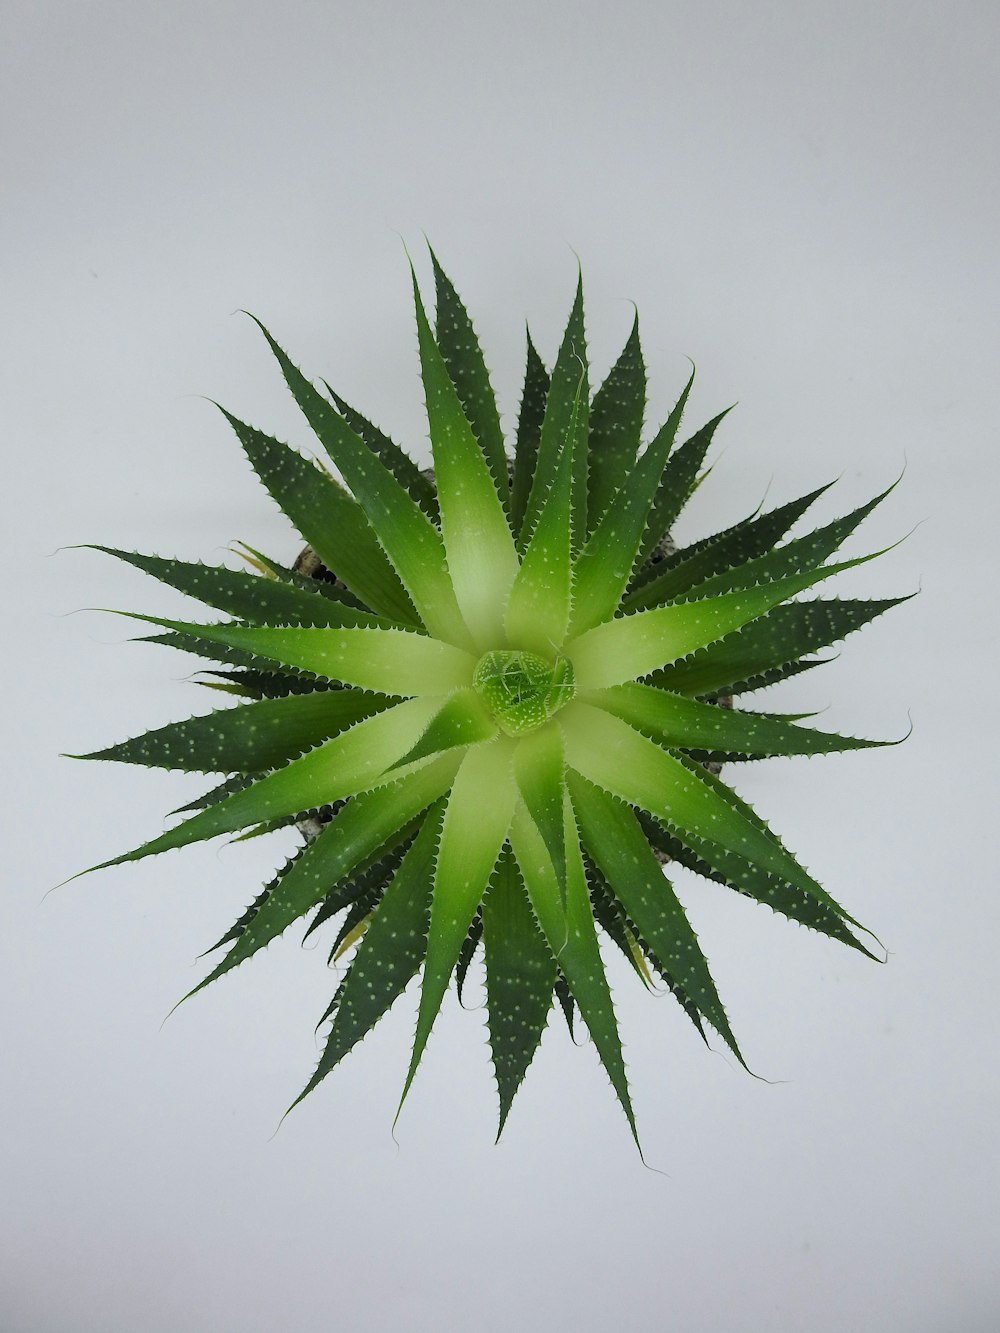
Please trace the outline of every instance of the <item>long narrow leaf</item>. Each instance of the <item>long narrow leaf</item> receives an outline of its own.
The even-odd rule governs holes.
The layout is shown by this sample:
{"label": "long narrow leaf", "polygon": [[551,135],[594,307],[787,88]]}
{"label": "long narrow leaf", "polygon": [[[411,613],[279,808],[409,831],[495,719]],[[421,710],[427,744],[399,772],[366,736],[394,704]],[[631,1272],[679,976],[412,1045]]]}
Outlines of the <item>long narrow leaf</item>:
{"label": "long narrow leaf", "polygon": [[559,717],[572,712],[571,724],[564,727],[567,766],[610,794],[649,813],[677,831],[683,841],[686,833],[712,842],[758,864],[764,870],[836,907],[833,901],[760,820],[729,788],[701,769],[665,751],[619,719],[589,705],[573,703]]}
{"label": "long narrow leaf", "polygon": [[854,530],[894,489],[894,484],[850,513],[815,531],[724,572],[717,574],[698,585],[696,592],[697,597],[717,596],[751,587],[760,583],[795,575],[807,569],[815,567],[831,556]]}
{"label": "long narrow leaf", "polygon": [[256,825],[297,815],[374,787],[405,750],[411,748],[441,704],[432,698],[413,699],[358,723],[346,731],[197,814],[190,819],[136,849],[109,860],[95,870],[129,862]]}
{"label": "long narrow leaf", "polygon": [[688,918],[656,859],[634,814],[626,806],[591,784],[571,774],[569,787],[580,824],[583,842],[622,905],[656,953],[740,1061],[745,1065],[705,958]]}
{"label": "long narrow leaf", "polygon": [[727,409],[711,420],[676,450],[664,471],[652,508],[636,564],[641,569],[670,530],[697,484],[698,477],[707,452],[718,426],[731,409]]}
{"label": "long narrow leaf", "polygon": [[344,982],[328,1039],[315,1073],[292,1106],[302,1101],[373,1027],[403,991],[417,971],[425,951],[435,852],[443,803],[427,812],[420,833],[410,848],[377,907]]}
{"label": "long narrow leaf", "polygon": [[734,694],[769,685],[801,658],[836,643],[860,627],[908,599],[903,597],[878,600],[823,599],[777,607],[717,644],[710,645],[654,673],[649,679],[652,684],[687,695],[707,696],[726,690]]}
{"label": "long narrow leaf", "polygon": [[514,769],[518,790],[528,813],[542,837],[556,871],[562,898],[565,905],[566,859],[563,800],[565,785],[565,768],[562,737],[559,727],[550,723],[522,739],[517,748]]}
{"label": "long narrow leaf", "polygon": [[646,975],[637,963],[636,949],[642,958],[644,967],[652,967],[672,996],[676,999],[704,1042],[708,1044],[701,1013],[639,930],[634,921],[629,918],[621,902],[591,863],[588,867],[588,879],[595,918],[611,938],[616,919],[618,924],[616,943],[645,984],[649,985]]}
{"label": "long narrow leaf", "polygon": [[233,942],[241,936],[264,904],[306,849],[304,844],[278,869],[272,879],[265,884],[261,890],[229,930],[224,934],[199,957],[203,957]]}
{"label": "long narrow leaf", "polygon": [[321,593],[316,580],[312,590],[266,577],[216,566],[139,554],[93,544],[89,549],[99,550],[128,563],[209,606],[244,620],[275,624],[296,624],[316,626],[389,626],[392,622],[387,618],[379,618]]}
{"label": "long narrow leaf", "polygon": [[320,835],[305,850],[300,859],[271,894],[221,963],[184,998],[190,997],[256,953],[321,901],[334,885],[367,859],[392,834],[437,800],[452,783],[456,765],[447,758],[402,780],[358,797],[348,803]]}
{"label": "long narrow leaf", "polygon": [[628,1120],[635,1142],[639,1144],[615,1013],[597,939],[575,822],[567,799],[565,829],[568,857],[566,905],[563,909],[557,876],[541,837],[523,806],[515,815],[511,830],[511,845],[526,886],[535,916],[574,998]]}
{"label": "long narrow leaf", "polygon": [[[481,902],[506,838],[517,797],[512,768],[513,744],[504,737],[487,745],[471,748],[463,758],[447,804],[435,868],[431,914],[418,1017],[411,1059],[400,1103],[400,1110],[414,1077],[471,922]],[[484,803],[483,792],[489,791],[491,799]]]}
{"label": "long narrow leaf", "polygon": [[622,719],[667,748],[709,752],[717,759],[756,758],[784,755],[813,755],[882,746],[893,742],[867,740],[817,731],[764,715],[741,712],[698,702],[648,685],[632,683],[594,693],[588,701]]}
{"label": "long narrow leaf", "polygon": [[460,616],[448,570],[441,534],[388,468],[289,359],[262,324],[258,323],[302,412],[353,493],[428,630],[437,637],[466,646],[468,637]]}
{"label": "long narrow leaf", "polygon": [[[294,694],[307,694],[339,689],[337,685],[305,673],[287,674],[281,670],[265,671],[257,669],[237,670],[206,670],[199,674],[219,679],[219,686],[250,700],[275,699],[284,698]],[[212,687],[213,681],[198,680],[199,684]]]}
{"label": "long narrow leaf", "polygon": [[850,931],[843,912],[816,896],[763,869],[752,861],[714,843],[685,831],[682,837],[640,812],[640,822],[652,844],[675,861],[696,873],[724,885],[787,918],[861,952],[875,961],[881,961]]}
{"label": "long narrow leaf", "polygon": [[575,299],[553,371],[540,433],[536,468],[521,531],[521,543],[532,532],[556,476],[559,459],[572,424],[575,438],[572,491],[574,548],[582,545],[587,529],[587,441],[589,426],[589,386],[584,321],[582,274],[578,279]]}
{"label": "long narrow leaf", "polygon": [[686,558],[676,561],[629,594],[624,603],[628,609],[638,609],[662,604],[667,601],[688,594],[714,576],[725,573],[767,553],[832,483],[828,483],[798,499],[759,516],[753,516],[723,533]]}
{"label": "long narrow leaf", "polygon": [[569,624],[572,594],[573,461],[575,448],[582,447],[579,412],[583,402],[578,394],[574,412],[570,419],[565,447],[558,460],[552,486],[540,510],[507,602],[504,625],[508,641],[518,649],[531,651],[550,658],[560,649]]}
{"label": "long narrow leaf", "polygon": [[[756,810],[717,775],[703,764],[682,752],[677,752],[676,759],[702,787],[706,788],[714,799],[722,801],[733,809],[763,837],[770,839],[779,847],[789,866],[797,866],[800,878],[794,879],[785,874],[785,878],[805,889],[834,910],[847,922],[868,934],[881,945],[877,936],[848,913],[815,879],[802,869],[783,843]],[[769,868],[772,872],[780,875],[784,873],[772,864]],[[710,833],[709,840],[714,840]]]}
{"label": "long narrow leaf", "polygon": [[591,407],[590,420],[588,500],[588,537],[603,517],[613,497],[623,484],[637,456],[643,424],[646,395],[646,375],[639,335],[639,322],[636,314],[631,332],[621,354],[596,394]]}
{"label": "long narrow leaf", "polygon": [[663,479],[667,462],[693,381],[693,373],[667,421],[631,469],[574,565],[574,594],[571,633],[577,635],[611,616],[617,607],[631,575],[649,519],[651,506]]}
{"label": "long narrow leaf", "polygon": [[[497,489],[498,482],[476,438],[429,325],[414,275],[413,286],[423,384],[434,460],[444,548],[455,597],[464,620],[481,651],[495,645],[502,628],[503,609],[518,569],[517,555],[505,508]],[[502,495],[507,493],[506,461],[502,465]]]}
{"label": "long narrow leaf", "polygon": [[490,1040],[500,1103],[498,1140],[501,1134],[514,1097],[537,1050],[546,1023],[557,972],[555,961],[534,917],[519,868],[508,848],[503,851],[494,879],[486,895],[483,910],[483,936],[485,944],[486,979]]}
{"label": "long narrow leaf", "polygon": [[[407,823],[393,830],[382,844],[365,856],[337,881],[332,884],[324,895],[303,935],[303,944],[328,921],[335,917],[348,906],[369,895],[372,890],[383,891],[423,823],[423,813]],[[333,819],[345,808],[343,804],[334,809]],[[325,831],[322,826],[315,836]]]}
{"label": "long narrow leaf", "polygon": [[436,298],[436,341],[465,414],[490,468],[496,489],[506,509],[509,491],[509,482],[504,439],[495,397],[482,351],[470,317],[453,284],[445,273],[432,249],[428,246],[433,264]]}
{"label": "long narrow leaf", "polygon": [[455,971],[456,994],[460,1004],[464,1006],[464,989],[472,963],[479,946],[482,941],[483,925],[483,916],[481,908],[474,917],[461,948]]}
{"label": "long narrow leaf", "polygon": [[470,684],[476,660],[461,649],[413,631],[375,628],[319,629],[311,627],[277,627],[230,624],[205,625],[121,612],[125,615],[205,642],[219,644],[348,685],[395,695],[441,694]]}
{"label": "long narrow leaf", "polygon": [[268,492],[329,569],[373,611],[409,625],[418,622],[413,604],[381,546],[362,508],[342,487],[291,448],[253,428],[220,407],[238,437],[249,460]]}
{"label": "long narrow leaf", "polygon": [[[279,664],[235,647],[207,642],[195,633],[171,631],[163,634],[140,636],[131,641],[142,643],[153,643],[182,651],[212,662],[236,668],[244,668],[255,671],[269,671],[280,673],[284,670]],[[316,678],[298,674],[298,670],[286,669],[289,683],[296,679],[309,681],[310,686]]]}
{"label": "long narrow leaf", "polygon": [[513,480],[510,499],[511,520],[515,536],[521,541],[523,530],[523,522],[536,469],[540,435],[550,383],[550,377],[535,348],[528,330],[526,368],[516,438]]}
{"label": "long narrow leaf", "polygon": [[805,572],[770,583],[722,595],[637,612],[596,626],[568,645],[566,651],[574,665],[577,688],[590,689],[620,684],[646,675],[732,633],[813,584],[881,555],[879,551],[870,556]]}
{"label": "long narrow leaf", "polygon": [[335,392],[324,379],[324,384],[338,410],[352,430],[385,465],[409,494],[420,506],[431,521],[437,522],[439,517],[436,491],[432,479],[426,475],[400,446]]}
{"label": "long narrow leaf", "polygon": [[327,690],[246,704],[162,727],[116,745],[75,758],[124,762],[187,771],[252,774],[272,769],[389,705],[389,699],[360,690]]}

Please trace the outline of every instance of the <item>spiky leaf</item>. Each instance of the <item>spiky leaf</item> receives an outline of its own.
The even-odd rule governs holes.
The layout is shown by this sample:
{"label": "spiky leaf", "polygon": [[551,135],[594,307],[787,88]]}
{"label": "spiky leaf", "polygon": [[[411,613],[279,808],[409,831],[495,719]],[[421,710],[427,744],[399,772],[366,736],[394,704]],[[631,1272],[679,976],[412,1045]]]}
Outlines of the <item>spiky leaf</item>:
{"label": "spiky leaf", "polygon": [[550,384],[550,377],[527,332],[527,361],[516,438],[514,471],[510,500],[511,523],[516,536],[520,539],[529,497],[536,469],[540,436]]}
{"label": "spiky leaf", "polygon": [[463,409],[490,468],[495,486],[505,504],[509,487],[504,439],[495,397],[481,348],[470,317],[454,286],[431,249],[436,295],[436,340]]}
{"label": "spiky leaf", "polygon": [[556,976],[556,963],[535,919],[517,863],[508,850],[503,854],[484,903],[483,919],[490,1040],[500,1102],[498,1139],[505,1123],[514,1097],[535,1054],[546,1023]]}
{"label": "spiky leaf", "polygon": [[396,872],[373,916],[345,979],[325,1047],[316,1071],[292,1106],[298,1105],[374,1026],[401,993],[418,970],[425,948],[435,848],[442,806],[438,805],[428,812],[421,831]]}
{"label": "spiky leaf", "polygon": [[594,397],[590,414],[588,501],[588,536],[604,516],[612,499],[624,482],[638,454],[645,409],[646,375],[639,335],[639,323],[637,313],[630,334],[621,354]]}

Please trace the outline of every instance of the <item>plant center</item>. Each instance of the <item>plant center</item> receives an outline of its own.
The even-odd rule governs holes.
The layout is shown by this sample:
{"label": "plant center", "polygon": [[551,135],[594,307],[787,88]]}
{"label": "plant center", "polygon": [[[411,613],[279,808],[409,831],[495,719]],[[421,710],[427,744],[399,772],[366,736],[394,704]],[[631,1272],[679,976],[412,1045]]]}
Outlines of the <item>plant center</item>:
{"label": "plant center", "polygon": [[474,673],[473,684],[491,712],[501,730],[509,736],[518,736],[537,729],[573,698],[575,691],[573,667],[568,659],[559,656],[553,663],[534,653],[510,650],[498,650],[486,653],[480,660]]}

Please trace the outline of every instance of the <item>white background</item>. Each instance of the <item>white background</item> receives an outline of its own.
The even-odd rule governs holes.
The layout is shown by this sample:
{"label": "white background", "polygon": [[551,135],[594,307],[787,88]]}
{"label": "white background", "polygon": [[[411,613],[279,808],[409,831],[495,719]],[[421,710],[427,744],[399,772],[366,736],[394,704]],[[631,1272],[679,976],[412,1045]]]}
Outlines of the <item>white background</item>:
{"label": "white background", "polygon": [[[1000,11],[995,3],[427,3],[7,3],[2,6],[2,326],[4,685],[0,1327],[7,1333],[256,1333],[663,1329],[687,1333],[851,1330],[856,1333],[985,1333],[1000,1326],[997,1238],[996,890],[997,68]],[[821,725],[910,739],[898,749],[757,765],[738,784],[838,898],[888,943],[883,968],[689,876],[676,876],[750,1061],[772,1087],[704,1049],[670,999],[653,1001],[610,959],[649,1172],[641,1166],[592,1047],[574,1048],[554,1021],[497,1148],[484,1012],[447,1003],[393,1142],[389,1131],[414,1020],[412,992],[327,1084],[269,1137],[318,1056],[312,1027],[333,991],[323,946],[303,953],[296,931],[159,1026],[204,967],[194,957],[226,928],[282,855],[275,845],[204,846],[46,890],[70,874],[151,836],[199,780],[62,759],[211,705],[182,656],[129,642],[129,623],[77,609],[193,610],[180,598],[96,553],[55,550],[85,540],[218,561],[237,537],[291,559],[296,543],[205,395],[304,447],[308,437],[241,306],[261,314],[296,356],[419,452],[426,448],[402,236],[426,279],[425,230],[475,314],[509,424],[517,407],[525,316],[551,360],[582,257],[595,375],[607,370],[640,306],[655,425],[697,360],[693,421],[739,399],[679,537],[685,540],[840,476],[816,513],[824,521],[906,475],[848,549],[873,550],[916,528],[903,547],[841,582],[856,595],[922,594],[848,642],[839,661],[760,699],[769,708],[826,707]]]}

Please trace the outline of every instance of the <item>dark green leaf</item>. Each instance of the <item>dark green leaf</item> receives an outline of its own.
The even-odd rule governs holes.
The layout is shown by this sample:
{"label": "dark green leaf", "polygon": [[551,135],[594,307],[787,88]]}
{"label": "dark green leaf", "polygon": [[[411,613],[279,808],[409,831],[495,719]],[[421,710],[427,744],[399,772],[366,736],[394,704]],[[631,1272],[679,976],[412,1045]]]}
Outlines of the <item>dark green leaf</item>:
{"label": "dark green leaf", "polygon": [[235,792],[249,787],[255,779],[251,776],[238,776],[229,778],[193,800],[169,812],[171,816],[207,808],[209,805],[217,804]]}
{"label": "dark green leaf", "polygon": [[775,682],[802,658],[836,642],[908,598],[904,597],[878,600],[823,599],[780,606],[723,639],[651,674],[650,683],[688,696],[711,696],[722,692],[743,693]]}
{"label": "dark green leaf", "polygon": [[555,481],[559,458],[565,446],[571,427],[575,422],[573,494],[573,528],[575,549],[579,547],[587,530],[587,497],[588,453],[586,445],[589,427],[589,387],[584,322],[582,274],[578,280],[575,300],[552,374],[539,441],[536,467],[521,531],[522,546],[533,530],[544,502]]}
{"label": "dark green leaf", "polygon": [[[228,671],[213,670],[200,672],[200,675],[213,677],[230,684],[242,696],[255,700],[284,698],[290,695],[315,693],[320,691],[343,688],[333,682],[325,681],[310,675],[286,675],[276,671],[266,671],[258,669],[245,669]],[[208,683],[199,680],[199,684]]]}
{"label": "dark green leaf", "polygon": [[560,972],[557,976],[553,989],[553,996],[562,1011],[570,1037],[575,1040],[574,1028],[575,1016],[575,1003],[567,981],[564,975]]}
{"label": "dark green leaf", "polygon": [[242,935],[258,913],[264,902],[268,899],[301,856],[304,848],[300,848],[276,872],[274,876],[263,888],[230,929],[214,944],[199,957],[203,957],[236,940]]}
{"label": "dark green leaf", "polygon": [[608,618],[616,609],[631,575],[650,516],[651,507],[669,469],[668,458],[693,381],[693,374],[665,424],[631,469],[574,565],[572,634],[579,634]]}
{"label": "dark green leaf", "polygon": [[233,427],[251,464],[266,488],[325,565],[366,605],[395,621],[413,625],[419,622],[414,607],[359,504],[337,483],[290,447],[256,430],[220,408]]}
{"label": "dark green leaf", "polygon": [[538,1046],[545,1026],[556,977],[556,964],[533,914],[519,870],[508,848],[503,854],[484,903],[483,912],[489,1029],[500,1104],[498,1139],[514,1098]]}
{"label": "dark green leaf", "polygon": [[402,448],[387,435],[334,392],[328,383],[323,381],[337,408],[349,426],[381,460],[432,521],[437,521],[439,516],[436,491],[432,479],[424,473]]}
{"label": "dark green leaf", "polygon": [[603,692],[595,702],[616,716],[623,718],[644,734],[667,748],[698,752],[698,758],[710,757],[718,761],[776,756],[824,754],[878,746],[892,743],[846,737],[802,727],[777,718],[710,705],[650,686],[633,683]]}
{"label": "dark green leaf", "polygon": [[591,407],[589,450],[590,454],[588,494],[588,536],[595,528],[635,462],[640,442],[646,401],[646,373],[640,344],[638,315],[636,315],[630,335],[620,356],[596,394]]}
{"label": "dark green leaf", "polygon": [[320,593],[316,581],[301,580],[314,585],[307,589],[264,576],[193,562],[174,560],[128,552],[94,544],[90,548],[117,557],[205,604],[242,619],[259,623],[323,626],[388,625],[394,622],[376,617]]}
{"label": "dark green leaf", "polygon": [[[260,322],[255,320],[265,336],[296,402],[351,490],[374,535],[429,632],[450,640],[464,632],[446,565],[444,545],[439,531],[383,462],[349,426],[345,420],[296,367]],[[324,557],[324,561],[351,587],[351,581]]]}
{"label": "dark green leaf", "polygon": [[[201,658],[235,667],[242,667],[275,675],[276,665],[273,661],[232,646],[207,642],[195,634],[172,630],[161,634],[138,637],[135,642],[153,643],[174,648]],[[308,680],[311,688],[316,678],[298,668],[285,668],[290,682],[295,679]]]}
{"label": "dark green leaf", "polygon": [[516,537],[521,540],[523,533],[523,522],[536,468],[540,435],[550,383],[550,377],[535,348],[528,331],[527,336],[527,362],[517,431],[513,481],[510,499],[512,525]]}
{"label": "dark green leaf", "polygon": [[486,458],[500,497],[506,508],[508,500],[509,483],[504,440],[495,398],[480,344],[465,306],[431,249],[436,291],[436,312],[435,333],[437,342],[467,418]]}
{"label": "dark green leaf", "polygon": [[711,420],[676,450],[667,463],[652,508],[636,564],[639,569],[643,566],[672,527],[696,485],[700,469],[718,426],[731,409],[727,409]]}
{"label": "dark green leaf", "polygon": [[331,893],[331,887],[347,879],[351,872],[382,846],[395,830],[400,829],[441,796],[453,779],[455,764],[445,759],[393,784],[361,795],[348,802],[320,835],[306,847],[300,858],[269,897],[221,963],[189,993],[189,997],[256,953]]}
{"label": "dark green leaf", "polygon": [[374,914],[342,986],[327,1043],[315,1073],[292,1106],[297,1105],[375,1025],[415,975],[425,954],[435,851],[443,803],[429,810],[420,832],[394,876]]}
{"label": "dark green leaf", "polygon": [[481,909],[474,918],[460,952],[455,974],[456,980],[456,989],[459,1001],[464,1007],[463,993],[469,970],[483,936],[483,918]]}
{"label": "dark green leaf", "polygon": [[[407,824],[393,831],[384,842],[361,860],[339,881],[333,885],[320,904],[303,936],[303,943],[323,924],[337,915],[347,906],[373,891],[383,892],[424,820],[425,815],[421,814]],[[333,813],[343,806],[338,804]]]}
{"label": "dark green leaf", "polygon": [[602,875],[630,917],[684,990],[745,1067],[745,1062],[734,1037],[707,962],[684,911],[630,808],[570,773],[569,781],[572,798],[580,821],[583,841]]}
{"label": "dark green leaf", "polygon": [[642,586],[635,589],[624,602],[629,610],[662,604],[668,600],[685,595],[712,577],[726,572],[768,552],[815,500],[829,488],[829,484],[759,517],[752,517],[737,525],[686,558],[677,561],[648,580],[636,580]]}
{"label": "dark green leaf", "polygon": [[76,757],[109,760],[188,771],[249,774],[261,773],[285,763],[320,742],[386,707],[390,700],[361,690],[325,690],[248,704],[175,723],[99,751]]}
{"label": "dark green leaf", "polygon": [[549,947],[567,981],[639,1146],[615,1012],[599,947],[575,822],[567,797],[566,810],[567,888],[565,910],[561,904],[558,882],[544,843],[523,807],[516,812],[511,830],[511,845],[526,886],[531,906]]}
{"label": "dark green leaf", "polygon": [[726,886],[768,907],[773,911],[857,950],[879,961],[854,935],[841,915],[832,907],[777,876],[770,874],[758,865],[705,839],[699,839],[687,832],[681,837],[667,829],[648,816],[640,814],[639,818],[652,844],[686,868]]}
{"label": "dark green leaf", "polygon": [[693,592],[698,598],[713,597],[791,576],[819,566],[827,559],[894,488],[895,484],[852,512],[813,532],[701,582]]}

